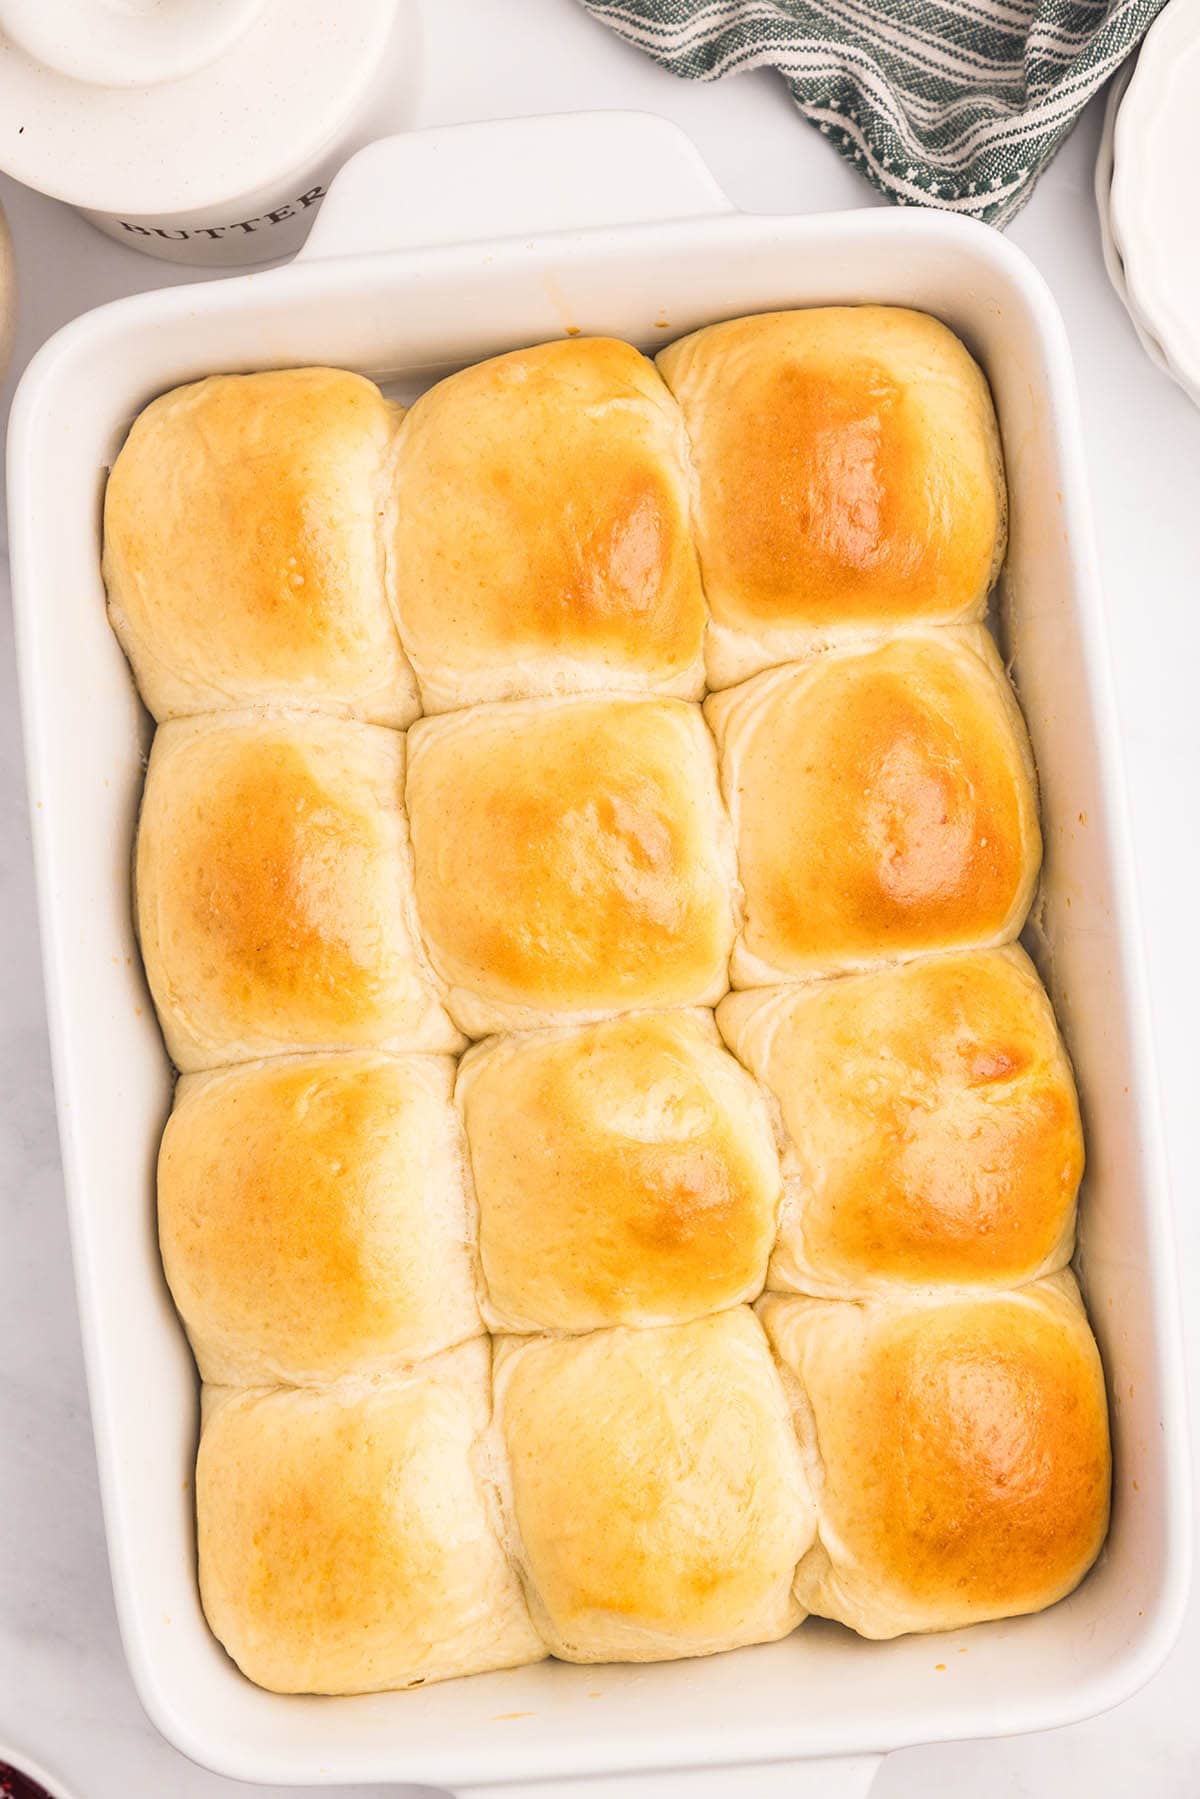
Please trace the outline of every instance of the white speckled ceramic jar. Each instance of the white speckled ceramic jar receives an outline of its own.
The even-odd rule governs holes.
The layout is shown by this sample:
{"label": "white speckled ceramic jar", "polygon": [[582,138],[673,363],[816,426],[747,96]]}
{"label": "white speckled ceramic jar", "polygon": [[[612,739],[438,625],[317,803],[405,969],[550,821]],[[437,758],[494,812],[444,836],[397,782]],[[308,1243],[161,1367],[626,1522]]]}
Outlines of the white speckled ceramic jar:
{"label": "white speckled ceramic jar", "polygon": [[251,264],[290,254],[302,243],[332,175],[356,148],[401,124],[416,72],[415,0],[89,0],[0,0],[0,166],[18,181],[77,207],[103,231],[132,247],[171,261],[219,266]]}

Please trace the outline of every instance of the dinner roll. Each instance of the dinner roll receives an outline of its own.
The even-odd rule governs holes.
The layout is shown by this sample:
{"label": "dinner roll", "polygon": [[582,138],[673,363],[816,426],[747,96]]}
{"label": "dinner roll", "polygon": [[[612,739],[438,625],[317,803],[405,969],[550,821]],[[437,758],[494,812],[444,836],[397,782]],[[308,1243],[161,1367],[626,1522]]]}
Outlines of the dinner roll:
{"label": "dinner roll", "polygon": [[1025,952],[1015,945],[992,951],[953,953],[830,981],[729,995],[718,1018],[730,1047],[778,1098],[788,1134],[786,1199],[768,1283],[772,1288],[840,1297],[868,1295],[899,1282],[1015,1286],[1064,1266],[1072,1253],[1075,1201],[1083,1166],[1083,1140],[1073,1078],[1048,999]]}
{"label": "dinner roll", "polygon": [[716,1002],[727,989],[735,878],[731,832],[719,793],[714,750],[698,708],[676,700],[559,700],[485,706],[417,724],[410,733],[407,790],[420,920],[431,960],[448,989],[447,1007],[460,1027],[472,1036],[639,1008]]}
{"label": "dinner roll", "polygon": [[784,1636],[802,1616],[791,1590],[796,1563],[813,1541],[813,1508],[781,1385],[758,1322],[741,1306],[691,1323],[651,1330],[619,1328],[579,1338],[505,1339],[496,1348],[496,1405],[507,1452],[518,1549],[533,1618],[553,1653],[569,1661],[648,1661],[703,1654]]}
{"label": "dinner roll", "polygon": [[484,1437],[488,1422],[488,1346],[478,1341],[380,1384],[346,1383],[330,1388],[262,1391],[207,1388],[196,1478],[197,1524],[201,1596],[210,1627],[243,1672],[258,1685],[280,1693],[366,1693],[531,1662],[544,1653],[497,1535]]}
{"label": "dinner roll", "polygon": [[549,343],[484,362],[445,379],[418,400],[407,418],[398,447],[389,532],[389,584],[400,631],[419,678],[425,711],[438,712],[478,702],[590,691],[659,693],[697,699],[703,690],[703,637],[706,615],[688,517],[685,440],[680,414],[650,362],[629,345],[609,339],[577,339]]}
{"label": "dinner roll", "polygon": [[710,1012],[639,1013],[597,1024],[494,1040],[470,1052],[462,1064],[456,1092],[466,1122],[478,1207],[486,1317],[496,1329],[583,1331],[610,1324],[652,1325],[683,1320],[756,1296],[762,1290],[774,1229],[781,1177],[771,1119],[763,1094],[721,1045]]}
{"label": "dinner roll", "polygon": [[734,816],[746,922],[733,956],[733,984],[742,987],[854,968],[932,950],[998,944],[1015,938],[1028,912],[1039,868],[1041,847],[1032,756],[1020,712],[991,639],[981,626],[908,634],[866,652],[837,652],[770,672],[707,701],[706,712],[721,747],[723,786]]}
{"label": "dinner roll", "polygon": [[144,792],[136,852],[136,905],[143,959],[169,1052],[181,1071],[192,1071],[290,1049],[372,1045],[402,1049],[453,1050],[460,1044],[425,975],[411,928],[411,875],[402,806],[404,745],[397,734],[366,725],[302,715],[226,713],[166,724],[155,736]]}
{"label": "dinner roll", "polygon": [[143,701],[158,720],[269,701],[312,707],[398,727],[417,715],[415,682],[387,606],[380,527],[388,456],[400,415],[371,382],[344,371],[313,368],[211,378],[171,391],[148,406],[136,420],[107,481],[104,515],[104,570],[112,623],[134,670]]}
{"label": "dinner roll", "polygon": [[878,631],[907,623],[956,621],[980,615],[1005,550],[1006,504],[999,435],[986,380],[959,340],[933,317],[897,308],[860,305],[751,316],[703,329],[661,352],[657,364],[684,411],[696,480],[695,528],[713,624],[708,643],[709,685],[726,686],[764,667],[804,655],[840,631]]}
{"label": "dinner roll", "polygon": [[158,1166],[158,1220],[164,1268],[204,1380],[235,1385],[321,1382],[356,1372],[366,1375],[428,1355],[482,1332],[468,1230],[465,1144],[451,1098],[455,1065],[448,1059],[366,1051],[279,1058],[182,1079],[162,1142]]}
{"label": "dinner roll", "polygon": [[795,1418],[806,1448],[820,1462],[818,1542],[799,1565],[795,1587],[802,1606],[876,1639],[1037,1611],[1070,1593],[1088,1570],[1106,1536],[1111,1464],[1102,1366],[1073,1279],[1064,1272],[1015,1292],[991,1297],[898,1297],[861,1305],[767,1295],[759,1310],[780,1360],[798,1383]]}

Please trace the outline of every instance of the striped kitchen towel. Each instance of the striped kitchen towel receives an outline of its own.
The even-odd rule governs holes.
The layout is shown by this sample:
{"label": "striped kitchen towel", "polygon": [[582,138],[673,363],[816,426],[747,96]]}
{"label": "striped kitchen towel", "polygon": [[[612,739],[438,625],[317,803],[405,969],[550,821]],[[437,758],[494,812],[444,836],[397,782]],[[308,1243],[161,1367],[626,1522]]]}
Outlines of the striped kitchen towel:
{"label": "striped kitchen towel", "polygon": [[949,208],[1003,227],[1016,213],[1086,103],[1138,42],[1165,0],[582,0],[595,16],[677,75],[706,81],[749,68],[771,67],[781,72],[800,111],[892,202]]}

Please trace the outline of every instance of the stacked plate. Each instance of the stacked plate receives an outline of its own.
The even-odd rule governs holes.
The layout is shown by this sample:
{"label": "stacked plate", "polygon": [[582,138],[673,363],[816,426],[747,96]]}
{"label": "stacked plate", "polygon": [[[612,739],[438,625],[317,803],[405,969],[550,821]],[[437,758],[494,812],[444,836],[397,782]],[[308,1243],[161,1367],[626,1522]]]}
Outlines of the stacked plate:
{"label": "stacked plate", "polygon": [[1112,83],[1096,172],[1096,192],[1106,268],[1148,355],[1200,405],[1200,0],[1173,0],[1149,32],[1138,55]]}

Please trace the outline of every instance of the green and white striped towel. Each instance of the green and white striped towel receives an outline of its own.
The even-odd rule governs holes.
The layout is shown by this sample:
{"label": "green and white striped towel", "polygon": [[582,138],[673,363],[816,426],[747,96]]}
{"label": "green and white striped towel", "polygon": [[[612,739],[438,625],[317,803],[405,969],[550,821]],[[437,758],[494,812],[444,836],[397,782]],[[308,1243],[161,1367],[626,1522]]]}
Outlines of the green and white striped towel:
{"label": "green and white striped towel", "polygon": [[582,0],[591,13],[677,75],[702,80],[767,66],[781,72],[799,109],[891,201],[948,208],[1002,226],[1018,211],[1085,104],[1140,40],[1165,0]]}

